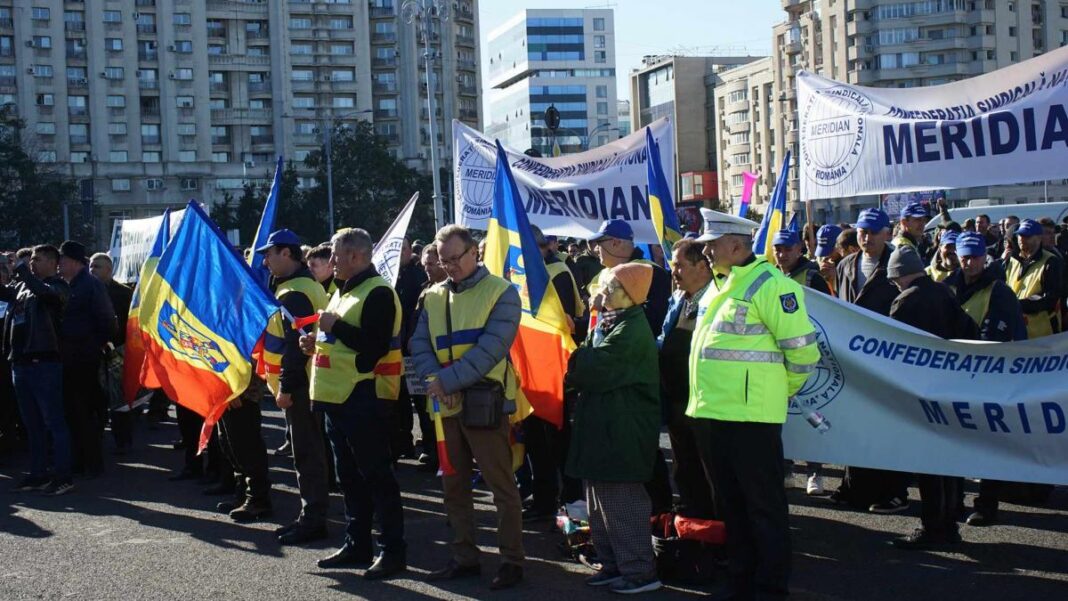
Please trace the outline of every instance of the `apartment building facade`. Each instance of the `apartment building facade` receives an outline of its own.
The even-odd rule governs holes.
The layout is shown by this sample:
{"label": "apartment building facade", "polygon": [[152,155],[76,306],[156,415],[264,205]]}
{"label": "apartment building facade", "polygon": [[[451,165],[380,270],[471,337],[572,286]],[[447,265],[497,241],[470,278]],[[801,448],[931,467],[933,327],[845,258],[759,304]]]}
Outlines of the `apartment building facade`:
{"label": "apartment building facade", "polygon": [[[371,120],[397,157],[412,167],[429,172],[429,127],[422,42],[417,29],[401,18],[397,0],[266,1],[262,0],[0,0],[0,104],[15,104],[37,157],[60,173],[93,183],[80,188],[92,191],[98,240],[105,240],[115,219],[151,215],[194,198],[209,204],[221,200],[226,192],[238,195],[244,182],[269,179],[278,154],[299,163],[322,143],[327,128],[360,119]],[[445,23],[433,23],[432,45],[438,55],[431,80],[438,102],[437,143],[440,156],[449,158],[452,117],[476,126],[480,125],[477,0],[460,0]],[[310,185],[309,173],[302,173],[302,185]]]}

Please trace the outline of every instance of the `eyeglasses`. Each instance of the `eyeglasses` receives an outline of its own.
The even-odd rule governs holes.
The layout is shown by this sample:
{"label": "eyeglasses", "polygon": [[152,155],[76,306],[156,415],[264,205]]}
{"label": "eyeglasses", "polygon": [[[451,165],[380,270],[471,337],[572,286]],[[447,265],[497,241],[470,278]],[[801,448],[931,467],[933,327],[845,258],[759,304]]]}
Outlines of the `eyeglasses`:
{"label": "eyeglasses", "polygon": [[475,248],[474,246],[470,246],[457,256],[450,258],[446,258],[440,255],[439,256],[439,264],[443,267],[458,267],[461,261],[471,250]]}

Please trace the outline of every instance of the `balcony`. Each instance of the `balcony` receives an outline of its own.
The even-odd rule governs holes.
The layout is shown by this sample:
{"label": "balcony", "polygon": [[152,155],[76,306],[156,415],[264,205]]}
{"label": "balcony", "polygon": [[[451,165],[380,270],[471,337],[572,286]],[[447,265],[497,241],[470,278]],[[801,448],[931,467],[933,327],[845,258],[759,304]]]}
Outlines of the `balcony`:
{"label": "balcony", "polygon": [[212,136],[211,141],[212,145],[230,145],[232,142],[232,138],[228,135],[226,136]]}
{"label": "balcony", "polygon": [[[66,52],[66,58],[74,60],[86,60],[87,54],[84,49],[78,50],[74,50],[68,49]],[[0,54],[4,56],[10,56],[14,54]]]}
{"label": "balcony", "polygon": [[159,81],[155,79],[138,79],[138,85],[139,89],[144,90],[155,90],[159,88]]}
{"label": "balcony", "polygon": [[88,87],[88,82],[87,78],[76,78],[72,77],[67,79],[67,84],[68,88],[84,88]]}
{"label": "balcony", "polygon": [[475,44],[475,40],[473,36],[461,35],[456,35],[455,40],[457,45],[471,46],[472,48]]}
{"label": "balcony", "polygon": [[262,145],[273,144],[273,135],[267,134],[265,135],[250,135],[250,141],[251,145]]}
{"label": "balcony", "polygon": [[391,32],[385,33],[381,33],[377,32],[372,34],[371,41],[377,43],[387,42],[391,43],[396,41],[396,33]]}
{"label": "balcony", "polygon": [[315,146],[320,144],[319,136],[312,133],[295,133],[293,136],[293,143],[297,145],[308,146]]}
{"label": "balcony", "polygon": [[160,110],[158,106],[151,106],[147,107],[141,107],[141,117],[153,117],[157,118],[160,117]]}
{"label": "balcony", "polygon": [[459,109],[459,118],[462,120],[477,121],[478,117],[478,113],[476,109]]}
{"label": "balcony", "polygon": [[[72,32],[85,32],[85,21],[64,21],[64,27],[65,31]],[[8,19],[8,24],[12,20]]]}
{"label": "balcony", "polygon": [[136,0],[135,5],[139,7],[154,7],[156,4],[156,0]]}
{"label": "balcony", "polygon": [[217,55],[208,55],[209,65],[225,65],[238,66],[261,67],[270,65],[270,56],[264,56],[242,55],[226,54],[221,54]]}
{"label": "balcony", "polygon": [[155,24],[137,24],[136,29],[137,33],[142,34],[154,34],[157,32],[157,28]]}
{"label": "balcony", "polygon": [[462,59],[458,59],[457,64],[458,68],[468,70],[476,70],[476,63],[474,60]]}
{"label": "balcony", "polygon": [[141,141],[143,145],[157,145],[161,144],[161,136],[157,134],[155,135],[141,135]]}
{"label": "balcony", "polygon": [[381,68],[391,68],[397,65],[397,57],[377,57],[372,59],[372,67]]}
{"label": "balcony", "polygon": [[395,16],[395,8],[391,6],[385,7],[372,6],[369,10],[370,12],[370,17],[374,18],[391,17]]}
{"label": "balcony", "polygon": [[68,106],[68,112],[69,116],[74,117],[88,117],[88,108],[86,107]]}
{"label": "balcony", "polygon": [[375,136],[382,139],[388,144],[399,144],[399,133],[380,133],[376,132]]}
{"label": "balcony", "polygon": [[251,40],[260,40],[269,38],[269,30],[246,30],[246,37]]}
{"label": "balcony", "polygon": [[394,82],[383,83],[377,82],[373,84],[373,92],[378,93],[397,93],[397,84]]}
{"label": "balcony", "polygon": [[237,125],[258,124],[272,121],[273,111],[269,109],[227,108],[211,110],[211,123],[219,125]]}
{"label": "balcony", "polygon": [[70,144],[73,146],[84,145],[89,144],[89,137],[86,135],[76,135],[72,134],[70,137]]}
{"label": "balcony", "polygon": [[[15,55],[14,50],[11,46],[6,48],[0,48],[0,57],[12,57]],[[68,52],[67,58],[72,58]],[[84,58],[84,52],[83,55],[81,58]]]}
{"label": "balcony", "polygon": [[394,119],[398,117],[398,111],[395,109],[375,109],[373,114],[376,119]]}
{"label": "balcony", "polygon": [[158,50],[142,50],[144,49],[138,51],[138,59],[141,61],[158,61]]}
{"label": "balcony", "polygon": [[788,54],[795,54],[801,52],[801,42],[798,38],[794,40],[788,40],[784,45],[784,51]]}
{"label": "balcony", "polygon": [[[459,93],[462,95],[477,96],[477,88],[473,85],[469,85],[461,84],[457,87],[459,88]],[[440,90],[435,90],[436,93],[440,93]]]}
{"label": "balcony", "polygon": [[206,31],[209,38],[226,38],[226,28],[218,26],[208,26]]}
{"label": "balcony", "polygon": [[227,92],[229,87],[227,82],[220,82],[212,81],[209,85],[209,91],[223,93]]}
{"label": "balcony", "polygon": [[0,76],[0,87],[14,87],[16,84],[16,76]]}
{"label": "balcony", "polygon": [[271,81],[250,82],[248,84],[248,90],[249,94],[266,93],[271,92]]}

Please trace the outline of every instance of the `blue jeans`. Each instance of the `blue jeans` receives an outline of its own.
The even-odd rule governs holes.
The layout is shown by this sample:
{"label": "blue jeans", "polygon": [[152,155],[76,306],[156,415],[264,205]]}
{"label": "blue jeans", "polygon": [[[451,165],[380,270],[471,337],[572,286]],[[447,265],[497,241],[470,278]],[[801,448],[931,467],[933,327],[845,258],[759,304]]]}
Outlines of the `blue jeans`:
{"label": "blue jeans", "polygon": [[48,459],[48,440],[51,435],[53,447],[54,477],[58,479],[71,478],[71,439],[64,411],[62,392],[62,364],[58,362],[34,362],[30,363],[17,363],[12,366],[13,382],[19,407],[27,434],[31,453],[31,477],[43,477],[47,475]]}

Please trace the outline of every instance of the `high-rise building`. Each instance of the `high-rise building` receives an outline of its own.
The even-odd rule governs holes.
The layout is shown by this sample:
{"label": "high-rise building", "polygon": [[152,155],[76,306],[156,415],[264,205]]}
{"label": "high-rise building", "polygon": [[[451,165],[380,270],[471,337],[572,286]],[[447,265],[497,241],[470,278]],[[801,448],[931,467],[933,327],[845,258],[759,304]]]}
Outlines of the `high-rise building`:
{"label": "high-rise building", "polygon": [[632,133],[631,118],[631,104],[629,100],[621,99],[617,99],[617,116],[616,125],[618,129],[618,133],[619,137],[624,137]]}
{"label": "high-rise building", "polygon": [[[226,191],[237,194],[245,181],[269,178],[277,154],[299,163],[321,144],[328,125],[366,118],[388,142],[396,156],[414,168],[429,172],[429,143],[423,48],[418,31],[399,15],[399,0],[263,1],[259,0],[0,0],[0,104],[15,103],[41,161],[53,163],[58,172],[93,182],[98,240],[105,240],[114,219],[154,214],[194,197],[208,203],[220,200]],[[444,165],[451,151],[451,119],[458,118],[476,127],[480,124],[478,100],[480,87],[477,0],[458,0],[448,21],[434,24],[432,45],[439,55],[431,82],[438,96],[437,146]]]}
{"label": "high-rise building", "polygon": [[717,126],[714,107],[714,91],[719,73],[755,61],[757,57],[741,56],[733,57],[656,55],[643,57],[642,66],[630,74],[632,126],[637,129],[663,117],[670,117],[674,123],[675,146],[680,181],[678,201],[708,204],[718,199],[717,168]]}
{"label": "high-rise building", "polygon": [[560,122],[556,134],[556,142],[564,154],[602,145],[618,137],[614,26],[612,9],[530,9],[520,13],[489,34],[487,43],[489,48],[488,82],[489,106],[487,133],[509,146],[520,149],[535,148],[548,157],[552,153],[553,142],[542,116],[550,105],[559,110]]}
{"label": "high-rise building", "polygon": [[[907,87],[936,85],[977,76],[1036,56],[1051,48],[1068,44],[1068,11],[1059,0],[781,0],[787,19],[773,28],[773,66],[777,129],[785,134],[779,137],[777,156],[782,156],[787,145],[792,147],[796,158],[799,137],[797,130],[796,71],[804,69],[832,79],[871,87]],[[1057,180],[1046,187],[1043,182],[1022,185],[973,188],[950,191],[946,194],[951,203],[981,198],[1008,204],[1043,199],[1048,190],[1049,200],[1068,200],[1068,180]],[[814,220],[849,220],[862,208],[879,201],[873,197],[816,202]],[[800,210],[798,170],[792,167],[788,199]]]}
{"label": "high-rise building", "polygon": [[754,191],[754,206],[759,209],[767,200],[775,180],[772,176],[778,170],[782,155],[775,154],[778,143],[774,107],[772,58],[768,57],[715,74],[714,90],[715,110],[718,133],[716,145],[718,188],[721,208],[735,210],[742,195],[744,180],[743,174],[747,171],[762,174]]}

